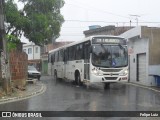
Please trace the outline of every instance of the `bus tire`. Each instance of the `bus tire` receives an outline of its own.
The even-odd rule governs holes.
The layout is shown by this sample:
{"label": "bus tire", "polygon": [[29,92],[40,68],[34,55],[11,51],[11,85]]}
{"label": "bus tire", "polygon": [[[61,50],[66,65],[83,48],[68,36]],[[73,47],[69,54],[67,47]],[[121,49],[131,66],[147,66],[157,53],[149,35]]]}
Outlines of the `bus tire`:
{"label": "bus tire", "polygon": [[81,87],[82,84],[79,72],[75,75],[75,81],[76,85],[80,85]]}
{"label": "bus tire", "polygon": [[110,88],[110,83],[104,83],[104,89],[106,89]]}

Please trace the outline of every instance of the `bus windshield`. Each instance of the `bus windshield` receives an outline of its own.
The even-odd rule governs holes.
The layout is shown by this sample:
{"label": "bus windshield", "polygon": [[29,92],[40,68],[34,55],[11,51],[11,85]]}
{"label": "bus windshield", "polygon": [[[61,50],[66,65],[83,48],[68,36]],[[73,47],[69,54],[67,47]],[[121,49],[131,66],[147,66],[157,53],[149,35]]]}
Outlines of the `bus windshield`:
{"label": "bus windshield", "polygon": [[127,47],[120,45],[115,44],[117,45],[112,44],[114,45],[97,44],[99,45],[93,45],[92,50],[92,64],[98,67],[110,67],[108,68],[115,67],[124,67],[128,65],[128,60]]}

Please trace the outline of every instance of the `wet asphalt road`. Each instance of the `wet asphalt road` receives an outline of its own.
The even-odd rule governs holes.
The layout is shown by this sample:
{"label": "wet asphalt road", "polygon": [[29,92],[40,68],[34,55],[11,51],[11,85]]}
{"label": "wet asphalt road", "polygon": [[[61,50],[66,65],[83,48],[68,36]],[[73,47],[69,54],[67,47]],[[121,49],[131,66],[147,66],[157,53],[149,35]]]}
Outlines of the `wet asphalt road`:
{"label": "wet asphalt road", "polygon": [[[123,84],[117,83],[111,84],[110,88],[106,90],[103,89],[103,85],[99,84],[98,85],[94,84],[90,85],[91,86],[87,89],[86,85],[78,87],[73,84],[69,82],[64,81],[60,81],[56,83],[55,82],[50,76],[46,76],[41,78],[41,81],[47,86],[47,90],[42,94],[38,96],[33,97],[29,99],[24,100],[11,103],[1,104],[0,107],[0,111],[160,111],[160,93],[147,89],[127,84]],[[112,118],[106,117],[108,118],[90,118],[92,117],[86,118],[82,117],[72,118],[61,117],[59,118],[43,118],[41,119],[48,120],[56,119],[61,120],[96,120],[106,120],[104,119],[113,120],[148,120],[159,120],[160,118],[136,118],[134,117],[130,118],[128,117],[124,118],[120,118],[116,117]],[[18,118],[12,118],[14,120],[18,120],[19,119]],[[27,119],[28,118],[24,118],[23,119]],[[33,120],[36,118],[32,118]],[[6,117],[5,120],[7,120]],[[19,118],[21,120],[22,118]],[[31,118],[28,119],[31,120]]]}

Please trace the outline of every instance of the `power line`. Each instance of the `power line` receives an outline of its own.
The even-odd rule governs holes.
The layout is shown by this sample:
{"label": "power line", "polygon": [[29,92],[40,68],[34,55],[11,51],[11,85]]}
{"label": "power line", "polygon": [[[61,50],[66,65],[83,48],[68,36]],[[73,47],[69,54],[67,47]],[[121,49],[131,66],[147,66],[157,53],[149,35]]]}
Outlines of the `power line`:
{"label": "power line", "polygon": [[65,22],[75,22],[88,23],[107,23],[111,24],[124,23],[122,24],[126,23],[130,23],[128,22],[115,22],[101,21],[93,21],[79,20],[65,20]]}
{"label": "power line", "polygon": [[[129,22],[125,22],[127,21],[123,22],[116,22],[102,21],[93,21],[79,20],[64,20],[67,22],[95,22],[108,23],[131,23]],[[141,23],[160,23],[160,22],[151,22],[147,21],[149,22],[146,21],[144,22],[138,22]],[[131,22],[134,23],[138,23],[136,22]]]}
{"label": "power line", "polygon": [[[74,0],[74,3],[70,4],[72,3],[67,3],[65,4],[69,4],[73,6],[74,6],[78,7],[77,6],[81,8],[84,8],[88,10],[91,10],[92,13],[94,9],[95,10],[97,11],[95,12],[100,11],[101,11],[101,14],[103,12],[104,13],[119,17],[126,18],[130,20],[130,21],[134,19],[135,18],[131,18],[127,16],[125,16],[111,12],[104,10],[101,9],[90,5],[91,4],[87,4],[87,7],[85,3],[80,2],[76,0]],[[142,15],[136,15],[136,22],[132,22],[132,23],[136,23],[138,26],[138,23],[150,23],[148,24],[155,23],[153,24],[157,23],[160,23],[160,22],[146,22],[145,20],[139,19],[137,18],[141,16]],[[129,22],[103,22],[106,23],[117,23],[115,24],[120,23],[131,23]],[[144,22],[139,22],[139,21],[143,21]],[[76,3],[78,4],[73,4]],[[81,5],[83,6],[80,6]]]}
{"label": "power line", "polygon": [[[120,17],[129,19],[129,17],[127,16],[125,16],[114,13],[104,10],[94,7],[90,5],[87,5],[87,6],[88,7],[84,7],[85,4],[86,5],[86,4],[81,3],[82,2],[78,2],[77,1],[78,5],[73,4],[68,3],[71,5],[81,7],[79,8],[84,8],[89,10],[89,9],[93,11],[94,10],[96,10],[96,12],[99,11],[101,11],[101,13],[104,12],[102,13],[110,14],[111,15]],[[82,5],[84,6],[82,7],[83,6],[79,6],[80,3]],[[67,3],[66,2],[66,4],[67,4]]]}

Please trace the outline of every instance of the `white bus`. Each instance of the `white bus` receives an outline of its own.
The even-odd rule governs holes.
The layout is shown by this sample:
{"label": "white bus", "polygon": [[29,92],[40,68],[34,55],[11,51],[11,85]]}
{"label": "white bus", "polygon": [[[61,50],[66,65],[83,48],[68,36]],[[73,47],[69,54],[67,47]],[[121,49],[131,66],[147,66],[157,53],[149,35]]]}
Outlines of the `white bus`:
{"label": "white bus", "polygon": [[80,84],[84,82],[100,82],[104,83],[104,88],[105,88],[109,87],[110,83],[117,82],[127,82],[128,80],[128,52],[126,44],[126,40],[123,38],[116,36],[96,35],[98,36],[93,36],[85,38],[84,40],[75,42],[59,48],[49,51],[48,60],[49,58],[49,65],[51,69],[51,73],[53,74],[55,79],[59,78],[71,80],[74,80],[76,84]]}

